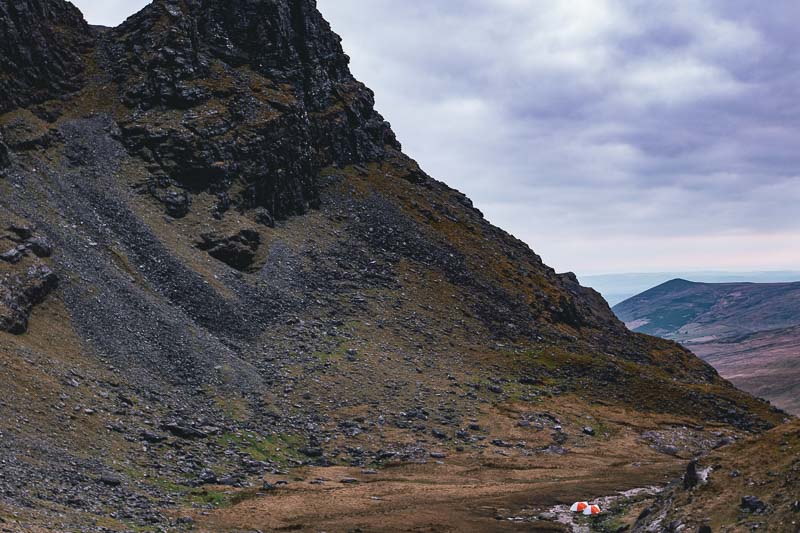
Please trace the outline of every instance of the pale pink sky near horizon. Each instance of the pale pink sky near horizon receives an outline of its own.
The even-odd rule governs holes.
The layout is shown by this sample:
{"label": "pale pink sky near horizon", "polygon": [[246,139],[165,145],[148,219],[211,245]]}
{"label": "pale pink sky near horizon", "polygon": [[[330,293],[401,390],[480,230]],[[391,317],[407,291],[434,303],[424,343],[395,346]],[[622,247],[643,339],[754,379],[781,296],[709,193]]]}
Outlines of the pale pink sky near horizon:
{"label": "pale pink sky near horizon", "polygon": [[[355,75],[375,91],[378,109],[392,124],[405,148],[431,175],[466,193],[491,221],[525,241],[555,269],[583,274],[699,270],[800,270],[800,55],[800,37],[793,24],[800,15],[800,3],[781,0],[755,6],[743,0],[689,0],[679,3],[654,3],[643,0],[463,0],[458,2],[422,0],[318,0],[319,8],[342,38]],[[148,3],[143,0],[73,0],[92,24],[115,25]]]}

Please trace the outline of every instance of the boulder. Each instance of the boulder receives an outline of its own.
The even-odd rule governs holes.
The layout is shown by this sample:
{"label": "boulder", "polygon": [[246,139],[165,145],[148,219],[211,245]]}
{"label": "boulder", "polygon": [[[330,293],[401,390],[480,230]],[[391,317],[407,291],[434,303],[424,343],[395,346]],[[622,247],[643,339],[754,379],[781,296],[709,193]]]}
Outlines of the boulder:
{"label": "boulder", "polygon": [[683,485],[685,490],[690,490],[692,489],[701,483],[701,479],[697,469],[698,464],[697,460],[692,460],[688,465],[686,471],[683,476]]}
{"label": "boulder", "polygon": [[29,316],[34,306],[42,302],[58,285],[58,277],[48,266],[37,264],[27,269],[23,275],[8,275],[0,279],[0,330],[14,334],[21,334],[27,331]]}
{"label": "boulder", "polygon": [[185,439],[202,439],[207,437],[208,435],[204,432],[190,426],[175,422],[167,422],[161,426],[161,430],[167,431],[177,437]]}
{"label": "boulder", "polygon": [[233,268],[242,271],[247,270],[252,264],[261,242],[260,234],[253,230],[245,229],[234,235],[225,237],[214,234],[205,234],[201,236],[201,241],[196,244],[197,248],[207,251],[209,255],[227,264]]}
{"label": "boulder", "polygon": [[758,498],[754,496],[744,496],[741,500],[740,507],[746,512],[753,513],[755,514],[764,512],[767,508],[766,504]]}

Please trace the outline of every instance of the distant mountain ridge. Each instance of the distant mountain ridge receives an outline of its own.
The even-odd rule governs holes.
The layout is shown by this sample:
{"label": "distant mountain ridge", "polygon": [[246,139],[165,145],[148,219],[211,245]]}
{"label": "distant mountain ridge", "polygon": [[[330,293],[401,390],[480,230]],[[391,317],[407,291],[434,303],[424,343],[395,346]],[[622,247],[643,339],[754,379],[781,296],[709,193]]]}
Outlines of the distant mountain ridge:
{"label": "distant mountain ridge", "polygon": [[680,342],[711,364],[725,377],[747,391],[768,399],[789,412],[800,413],[800,305],[800,283],[700,283],[679,279],[674,279],[644,292],[617,305],[612,309],[633,331],[654,335]]}
{"label": "distant mountain ridge", "polygon": [[800,324],[800,282],[763,284],[749,283],[698,283],[676,278],[614,306],[615,313],[634,331],[651,334],[681,342],[702,342],[736,335],[789,327]]}
{"label": "distant mountain ridge", "polygon": [[800,272],[796,271],[716,271],[683,271],[605,274],[589,275],[579,275],[580,280],[583,285],[593,288],[602,294],[612,307],[651,288],[673,279],[680,278],[705,283],[737,283],[742,282],[765,283],[780,283],[800,281]]}

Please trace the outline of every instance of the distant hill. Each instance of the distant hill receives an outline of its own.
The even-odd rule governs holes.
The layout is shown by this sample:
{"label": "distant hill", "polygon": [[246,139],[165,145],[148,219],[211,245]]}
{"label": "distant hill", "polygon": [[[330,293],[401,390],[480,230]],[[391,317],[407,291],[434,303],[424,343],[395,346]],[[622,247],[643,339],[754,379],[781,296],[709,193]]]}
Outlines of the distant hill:
{"label": "distant hill", "polygon": [[680,342],[711,364],[725,377],[747,391],[768,399],[780,407],[796,414],[800,413],[800,302],[800,283],[700,283],[679,279],[674,279],[644,292],[617,305],[612,309],[633,331],[655,335]]}
{"label": "distant hill", "polygon": [[706,283],[737,283],[741,282],[776,283],[800,281],[800,271],[762,271],[742,272],[720,271],[693,271],[675,272],[606,274],[596,275],[579,275],[580,280],[583,285],[593,288],[602,294],[609,304],[613,306],[649,289],[673,279],[679,278]]}

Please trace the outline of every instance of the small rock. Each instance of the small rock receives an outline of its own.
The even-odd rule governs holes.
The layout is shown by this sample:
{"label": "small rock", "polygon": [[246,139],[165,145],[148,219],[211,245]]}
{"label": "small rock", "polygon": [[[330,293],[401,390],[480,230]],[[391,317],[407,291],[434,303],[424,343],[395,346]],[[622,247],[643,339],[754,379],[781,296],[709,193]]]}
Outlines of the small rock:
{"label": "small rock", "polygon": [[735,439],[729,436],[726,436],[722,438],[714,445],[714,449],[716,449],[730,445],[734,443],[735,443]]}
{"label": "small rock", "polygon": [[438,439],[443,440],[448,438],[446,434],[443,432],[437,429],[432,429],[431,433],[434,437]]}
{"label": "small rock", "polygon": [[673,445],[665,445],[661,447],[660,447],[658,451],[665,454],[669,455],[676,456],[678,455],[680,451],[678,447]]}
{"label": "small rock", "polygon": [[179,423],[172,422],[162,424],[161,429],[167,431],[180,438],[189,439],[200,439],[205,438],[209,435],[199,430]]}
{"label": "small rock", "polygon": [[38,257],[43,258],[47,258],[51,256],[53,252],[53,246],[45,237],[33,237],[26,241],[27,248],[33,252]]}
{"label": "small rock", "polygon": [[322,449],[318,447],[304,447],[299,449],[299,452],[308,457],[315,458],[322,457],[323,453]]}
{"label": "small rock", "polygon": [[21,261],[24,256],[24,252],[17,247],[15,247],[1,254],[0,255],[0,260],[4,261],[8,263],[15,264]]}
{"label": "small rock", "polygon": [[122,485],[122,479],[118,476],[114,474],[105,474],[100,477],[99,481],[103,484],[114,487]]}
{"label": "small rock", "polygon": [[587,426],[588,427],[584,427],[582,430],[584,434],[590,436],[594,436],[595,434],[595,430],[591,427]]}
{"label": "small rock", "polygon": [[692,460],[687,467],[686,471],[683,477],[683,482],[684,490],[690,490],[700,484],[701,480],[697,470],[697,460]]}
{"label": "small rock", "polygon": [[166,440],[166,436],[156,434],[148,431],[144,431],[141,433],[141,437],[144,441],[155,444],[156,443],[160,443]]}
{"label": "small rock", "polygon": [[755,513],[759,513],[765,511],[767,507],[767,505],[755,496],[743,496],[741,502],[740,507],[747,512]]}
{"label": "small rock", "polygon": [[262,207],[258,207],[253,212],[256,222],[262,225],[273,228],[275,227],[275,222],[273,217],[268,210]]}
{"label": "small rock", "polygon": [[209,470],[204,470],[198,477],[200,484],[213,484],[217,483],[218,479],[216,475],[213,471]]}

